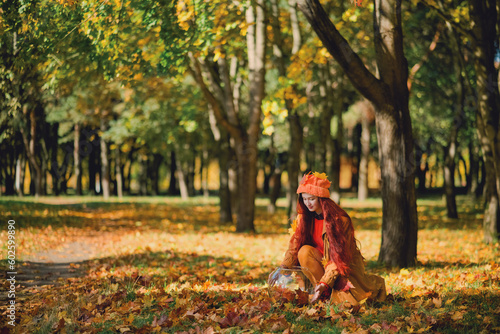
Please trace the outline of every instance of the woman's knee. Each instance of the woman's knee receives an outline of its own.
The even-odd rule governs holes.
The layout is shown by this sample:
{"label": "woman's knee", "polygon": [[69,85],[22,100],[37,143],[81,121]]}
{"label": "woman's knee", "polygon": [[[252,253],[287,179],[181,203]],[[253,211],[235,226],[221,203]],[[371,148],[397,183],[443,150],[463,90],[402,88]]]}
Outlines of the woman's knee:
{"label": "woman's knee", "polygon": [[303,245],[299,250],[298,255],[298,259],[300,263],[303,263],[314,257],[314,253],[316,250],[315,248],[309,245]]}

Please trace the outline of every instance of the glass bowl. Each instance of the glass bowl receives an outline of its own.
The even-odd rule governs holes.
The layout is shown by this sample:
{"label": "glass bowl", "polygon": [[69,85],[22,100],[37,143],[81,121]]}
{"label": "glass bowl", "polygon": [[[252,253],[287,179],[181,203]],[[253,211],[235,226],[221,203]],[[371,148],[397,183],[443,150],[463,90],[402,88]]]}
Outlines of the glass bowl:
{"label": "glass bowl", "polygon": [[310,272],[307,268],[298,266],[288,268],[278,267],[269,275],[267,282],[269,288],[279,288],[288,290],[292,291],[301,290],[308,293],[308,294],[312,294],[314,289],[313,285],[304,273],[304,272],[308,272],[308,276]]}

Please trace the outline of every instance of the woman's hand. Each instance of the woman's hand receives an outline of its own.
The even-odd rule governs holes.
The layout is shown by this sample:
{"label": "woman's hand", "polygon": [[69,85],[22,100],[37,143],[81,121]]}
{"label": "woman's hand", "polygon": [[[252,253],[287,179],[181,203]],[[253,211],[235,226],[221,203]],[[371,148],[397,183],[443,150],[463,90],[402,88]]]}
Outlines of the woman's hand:
{"label": "woman's hand", "polygon": [[327,293],[328,290],[330,290],[330,288],[327,284],[323,283],[320,283],[316,285],[315,288],[313,295],[311,299],[311,304],[317,303],[316,302],[320,299],[323,294],[323,293]]}

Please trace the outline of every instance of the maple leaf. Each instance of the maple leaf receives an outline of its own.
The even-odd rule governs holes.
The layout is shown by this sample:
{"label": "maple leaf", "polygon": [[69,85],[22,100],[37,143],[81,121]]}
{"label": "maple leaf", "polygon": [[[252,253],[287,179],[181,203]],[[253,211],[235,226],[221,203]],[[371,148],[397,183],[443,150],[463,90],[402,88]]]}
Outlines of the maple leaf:
{"label": "maple leaf", "polygon": [[310,304],[309,303],[309,294],[306,292],[300,289],[296,289],[298,290],[295,290],[297,297],[295,301],[295,304],[299,305],[297,306],[302,306]]}

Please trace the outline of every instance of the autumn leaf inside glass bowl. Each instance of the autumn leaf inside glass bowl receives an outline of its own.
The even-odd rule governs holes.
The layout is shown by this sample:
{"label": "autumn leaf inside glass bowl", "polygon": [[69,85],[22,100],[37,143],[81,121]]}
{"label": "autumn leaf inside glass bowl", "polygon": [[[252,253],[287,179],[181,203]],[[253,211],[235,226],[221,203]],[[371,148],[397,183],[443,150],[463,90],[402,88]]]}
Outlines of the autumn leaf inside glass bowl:
{"label": "autumn leaf inside glass bowl", "polygon": [[309,295],[313,293],[314,287],[313,285],[304,273],[310,271],[306,268],[298,266],[293,267],[289,268],[277,267],[269,276],[267,282],[270,296],[275,298],[277,300],[284,302],[292,302],[298,304],[308,304]]}

